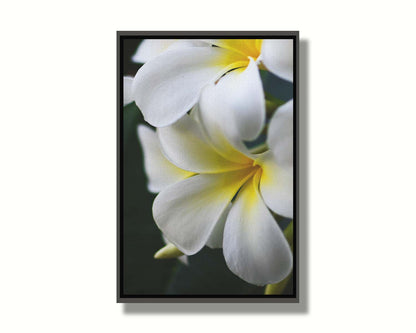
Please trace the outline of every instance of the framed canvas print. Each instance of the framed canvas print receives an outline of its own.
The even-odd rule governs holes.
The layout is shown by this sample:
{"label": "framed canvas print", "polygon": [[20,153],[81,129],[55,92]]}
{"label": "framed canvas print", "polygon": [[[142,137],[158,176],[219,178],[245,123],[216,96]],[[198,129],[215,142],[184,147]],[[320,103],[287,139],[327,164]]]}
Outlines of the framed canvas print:
{"label": "framed canvas print", "polygon": [[294,31],[271,31],[265,32],[117,32],[118,151],[117,302],[298,302],[298,297],[298,166],[297,145],[298,103],[298,58],[299,34]]}

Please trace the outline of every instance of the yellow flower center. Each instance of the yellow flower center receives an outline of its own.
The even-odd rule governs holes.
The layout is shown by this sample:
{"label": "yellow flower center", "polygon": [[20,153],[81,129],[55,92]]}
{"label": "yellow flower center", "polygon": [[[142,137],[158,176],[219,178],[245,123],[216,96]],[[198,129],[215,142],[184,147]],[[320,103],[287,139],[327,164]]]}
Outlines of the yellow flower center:
{"label": "yellow flower center", "polygon": [[245,169],[244,176],[241,177],[241,181],[239,183],[239,188],[243,187],[246,183],[252,182],[253,188],[252,186],[252,191],[250,191],[250,197],[253,197],[253,201],[254,200],[257,193],[256,193],[259,187],[259,183],[263,172],[262,168],[257,162],[257,160],[252,160],[252,165],[249,166]]}
{"label": "yellow flower center", "polygon": [[226,71],[231,70],[239,68],[243,68],[247,67],[251,57],[255,62],[260,55],[263,40],[259,39],[221,39],[217,40],[212,40],[213,45],[230,51],[220,58],[213,59],[213,65],[217,65],[220,63],[226,65]]}
{"label": "yellow flower center", "polygon": [[223,39],[216,42],[217,46],[225,48],[236,52],[247,57],[251,57],[256,61],[259,56],[261,52],[262,40],[260,39]]}
{"label": "yellow flower center", "polygon": [[247,168],[247,173],[240,183],[240,189],[246,191],[247,205],[245,208],[249,211],[252,209],[252,206],[257,204],[260,180],[263,172],[262,167],[255,162],[257,161],[253,161],[253,165]]}

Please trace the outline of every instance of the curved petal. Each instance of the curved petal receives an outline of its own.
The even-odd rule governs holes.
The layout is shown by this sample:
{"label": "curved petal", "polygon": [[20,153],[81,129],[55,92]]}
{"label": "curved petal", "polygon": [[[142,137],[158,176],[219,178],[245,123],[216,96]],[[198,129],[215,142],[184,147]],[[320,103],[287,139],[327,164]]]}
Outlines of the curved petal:
{"label": "curved petal", "polygon": [[156,132],[144,125],[138,125],[138,134],[143,151],[145,171],[148,179],[148,190],[153,193],[157,193],[169,185],[170,185],[193,175],[193,173],[180,169],[168,161],[164,156],[161,150]]}
{"label": "curved petal", "polygon": [[294,139],[293,132],[293,100],[290,101],[279,107],[275,112],[271,120],[269,125],[267,142],[270,149],[272,150],[278,165],[293,166],[293,143]]}
{"label": "curved petal", "polygon": [[258,68],[254,60],[250,59],[249,67],[243,69],[239,69],[229,72],[218,81],[216,89],[221,91],[222,96],[221,99],[227,108],[227,112],[233,112],[234,118],[239,136],[244,140],[250,141],[255,139],[260,133],[263,128],[265,120],[265,100],[261,78]]}
{"label": "curved petal", "polygon": [[[184,265],[188,265],[189,264],[188,259],[189,258],[185,255],[180,255],[180,256],[176,258],[184,264]],[[174,245],[171,243],[169,241],[166,237],[162,234],[163,239],[166,244],[174,251],[175,251],[175,249],[181,253],[178,248],[173,249]],[[157,256],[161,250],[165,248],[163,248],[157,252],[155,253],[154,258],[158,259]]]}
{"label": "curved petal", "polygon": [[224,211],[215,226],[206,244],[209,247],[213,249],[218,248],[222,248],[223,240],[224,228],[227,217],[230,210],[232,206],[231,202]]}
{"label": "curved petal", "polygon": [[173,39],[144,39],[140,44],[136,52],[132,57],[132,61],[138,63],[144,63],[155,57],[167,49],[176,41]]}
{"label": "curved petal", "polygon": [[197,111],[197,116],[206,136],[217,152],[229,160],[242,164],[252,164],[249,151],[245,146],[240,135],[235,121],[233,112],[228,109],[228,104],[224,102],[225,89],[218,88],[218,85],[211,84],[203,89],[199,103],[199,108]]}
{"label": "curved petal", "polygon": [[218,174],[202,174],[191,177],[170,186],[163,190],[155,199],[153,205],[153,216],[156,223],[166,237],[171,242],[184,253],[188,255],[196,254],[206,243],[219,219],[236,193],[251,171],[249,170],[241,170]]}
{"label": "curved petal", "polygon": [[280,77],[289,81],[293,82],[293,40],[289,39],[275,40],[277,39],[263,39],[261,54],[260,58],[267,69],[276,75]]}
{"label": "curved petal", "polygon": [[258,177],[253,177],[253,179],[245,185],[239,193],[232,207],[227,219],[225,226],[223,248],[224,255],[227,265],[232,272],[247,282],[257,285],[264,285],[278,282],[282,280],[291,272],[293,259],[290,247],[281,230],[263,202],[258,192]]}
{"label": "curved petal", "polygon": [[269,151],[261,155],[262,156],[255,162],[262,167],[262,173],[260,181],[260,190],[264,200],[268,207],[276,213],[285,217],[293,218],[293,165],[285,165],[281,166],[277,164],[272,153]]}
{"label": "curved petal", "polygon": [[176,48],[195,46],[207,46],[206,44],[200,41],[192,40],[163,39],[144,39],[140,44],[136,52],[132,57],[132,61],[138,63],[144,63],[150,60],[165,51]]}
{"label": "curved petal", "polygon": [[198,173],[216,173],[240,169],[247,166],[235,163],[228,160],[216,152],[216,150],[206,141],[199,125],[196,120],[186,114],[172,125],[156,129],[164,155],[175,165],[182,169]]}
{"label": "curved petal", "polygon": [[192,108],[198,100],[201,90],[206,84],[213,82],[230,69],[248,63],[236,53],[216,47],[188,47],[166,51],[146,63],[138,70],[133,83],[133,96],[136,103],[142,112],[146,121],[157,128],[172,124]]}
{"label": "curved petal", "polygon": [[133,102],[132,92],[132,88],[133,78],[131,77],[123,77],[123,106],[124,106]]}

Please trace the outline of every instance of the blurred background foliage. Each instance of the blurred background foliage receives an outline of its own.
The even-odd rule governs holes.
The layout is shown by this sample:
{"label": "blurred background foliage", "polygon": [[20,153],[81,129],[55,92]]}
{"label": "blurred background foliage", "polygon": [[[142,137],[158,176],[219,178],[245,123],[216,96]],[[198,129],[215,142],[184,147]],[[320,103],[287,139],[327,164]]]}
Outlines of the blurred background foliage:
{"label": "blurred background foliage", "polygon": [[[214,250],[206,247],[195,255],[188,257],[188,266],[176,259],[158,260],[153,258],[154,253],[165,245],[152,216],[152,205],[155,195],[147,191],[147,182],[144,170],[142,151],[138,140],[137,131],[138,124],[146,124],[140,111],[135,104],[132,103],[124,107],[122,118],[122,143],[123,152],[122,156],[123,166],[122,170],[123,198],[120,208],[123,212],[121,242],[123,248],[122,279],[122,292],[123,296],[168,295],[263,295],[266,288],[252,285],[242,280],[228,270],[221,249]],[[276,77],[265,71],[261,71],[261,75],[266,95],[283,102],[290,100],[293,96],[293,88],[292,84]],[[123,76],[134,76],[141,65],[132,62],[131,58],[141,41],[140,39],[123,38],[120,46],[123,50],[121,71]],[[291,278],[281,291],[283,295],[292,295],[293,285]],[[282,229],[286,228],[290,220],[274,215]]]}

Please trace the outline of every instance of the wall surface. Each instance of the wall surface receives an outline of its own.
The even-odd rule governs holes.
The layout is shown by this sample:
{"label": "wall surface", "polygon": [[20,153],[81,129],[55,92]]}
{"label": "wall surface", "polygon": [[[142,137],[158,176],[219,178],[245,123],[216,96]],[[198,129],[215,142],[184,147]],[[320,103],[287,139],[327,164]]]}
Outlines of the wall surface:
{"label": "wall surface", "polygon": [[[67,3],[41,0],[4,2],[0,6],[0,76],[1,88],[0,111],[0,200],[0,259],[2,270],[0,277],[1,312],[0,332],[220,332],[224,331],[253,332],[269,331],[286,332],[369,332],[415,332],[414,307],[416,271],[414,263],[416,224],[415,204],[416,160],[414,151],[416,114],[415,105],[416,48],[414,42],[414,8],[411,1],[256,1],[252,2],[236,1],[149,1],[72,1]],[[301,67],[302,217],[305,224],[302,241],[302,303],[270,305],[240,304],[122,305],[115,302],[116,268],[116,92],[116,30],[301,30]]]}

